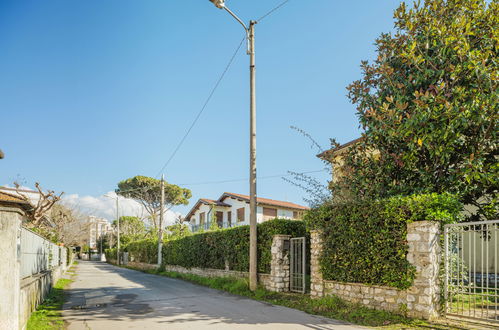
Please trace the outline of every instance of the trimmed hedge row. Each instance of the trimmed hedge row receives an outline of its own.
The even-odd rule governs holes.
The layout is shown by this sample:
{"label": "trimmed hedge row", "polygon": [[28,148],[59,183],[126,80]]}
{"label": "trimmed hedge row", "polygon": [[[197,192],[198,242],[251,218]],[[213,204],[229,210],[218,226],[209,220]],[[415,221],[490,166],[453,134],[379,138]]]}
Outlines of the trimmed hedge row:
{"label": "trimmed hedge row", "polygon": [[[163,263],[171,265],[176,265],[188,268],[196,267],[203,268],[226,269],[226,264],[230,270],[243,271],[248,271],[249,267],[249,226],[241,226],[235,228],[219,230],[196,234],[175,240],[166,241],[163,250]],[[293,237],[302,237],[307,235],[306,226],[303,221],[295,221],[277,219],[269,221],[257,225],[258,239],[258,272],[263,273],[270,273],[271,253],[271,248],[273,236],[279,234],[290,235]]]}
{"label": "trimmed hedge row", "polygon": [[153,264],[157,264],[158,246],[158,239],[145,239],[142,240],[131,242],[127,244],[124,251],[129,252],[129,256],[133,257],[133,260],[145,263]]}
{"label": "trimmed hedge row", "polygon": [[117,256],[117,249],[115,248],[107,248],[109,249],[105,249],[104,253],[106,257],[106,260],[116,260]]}
{"label": "trimmed hedge row", "polygon": [[388,286],[402,289],[406,289],[412,285],[415,274],[415,269],[406,259],[408,248],[406,239],[407,235],[407,224],[414,221],[430,220],[450,223],[458,221],[463,207],[455,196],[448,194],[427,194],[404,197],[396,197],[384,200],[346,203],[342,204],[323,205],[310,211],[305,217],[311,228],[323,230],[323,251],[320,262],[324,280],[330,280]]}

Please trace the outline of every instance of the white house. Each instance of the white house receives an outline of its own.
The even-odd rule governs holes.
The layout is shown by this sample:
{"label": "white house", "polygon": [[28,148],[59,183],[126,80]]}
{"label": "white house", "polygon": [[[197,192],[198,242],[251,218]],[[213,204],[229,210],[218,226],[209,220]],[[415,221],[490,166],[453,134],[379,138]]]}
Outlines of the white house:
{"label": "white house", "polygon": [[[200,199],[188,213],[184,221],[190,224],[192,231],[197,231],[201,229],[209,229],[212,221],[216,222],[218,227],[225,228],[249,224],[250,210],[250,198],[246,195],[225,192],[218,200]],[[261,223],[275,218],[295,220],[301,220],[305,211],[309,209],[308,207],[284,201],[281,201],[257,197],[257,223]]]}

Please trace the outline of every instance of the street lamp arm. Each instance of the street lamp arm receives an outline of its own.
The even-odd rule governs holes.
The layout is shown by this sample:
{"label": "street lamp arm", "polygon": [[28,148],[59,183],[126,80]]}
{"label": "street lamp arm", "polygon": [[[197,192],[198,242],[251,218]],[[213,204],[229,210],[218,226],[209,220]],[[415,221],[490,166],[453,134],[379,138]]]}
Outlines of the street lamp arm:
{"label": "street lamp arm", "polygon": [[247,35],[249,31],[249,29],[243,21],[228,8],[229,7],[224,6],[223,9],[224,9],[233,17],[242,25],[246,32]]}

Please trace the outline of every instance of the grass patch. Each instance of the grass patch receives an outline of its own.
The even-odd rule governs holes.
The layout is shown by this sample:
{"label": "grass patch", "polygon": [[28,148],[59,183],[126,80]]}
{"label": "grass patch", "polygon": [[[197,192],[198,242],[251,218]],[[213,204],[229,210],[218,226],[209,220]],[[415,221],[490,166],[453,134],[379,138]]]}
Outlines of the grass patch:
{"label": "grass patch", "polygon": [[468,329],[470,328],[451,321],[443,320],[440,322],[430,322],[408,318],[404,316],[384,311],[371,309],[361,305],[347,302],[339,298],[332,296],[319,299],[311,299],[309,295],[290,293],[279,293],[267,291],[263,287],[259,287],[255,292],[250,291],[247,280],[238,278],[224,277],[213,277],[215,278],[202,277],[197,275],[155,270],[143,270],[127,267],[128,268],[142,271],[147,273],[170,277],[187,281],[197,284],[258,300],[303,311],[310,314],[319,315],[360,325],[388,329],[437,329],[441,330],[460,329]]}
{"label": "grass patch", "polygon": [[32,313],[28,321],[27,326],[27,330],[61,330],[65,328],[63,319],[62,318],[62,308],[64,301],[64,289],[73,281],[68,279],[60,279],[53,287],[49,294],[42,304],[38,306],[37,310]]}

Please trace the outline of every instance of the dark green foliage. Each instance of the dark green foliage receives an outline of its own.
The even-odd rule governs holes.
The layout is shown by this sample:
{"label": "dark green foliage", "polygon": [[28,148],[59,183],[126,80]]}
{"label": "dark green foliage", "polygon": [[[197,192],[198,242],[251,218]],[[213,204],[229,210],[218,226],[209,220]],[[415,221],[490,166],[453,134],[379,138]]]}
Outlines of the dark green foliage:
{"label": "dark green foliage", "polygon": [[130,243],[126,245],[125,250],[127,252],[129,252],[129,256],[133,258],[133,261],[137,261],[145,263],[153,264],[157,263],[158,247],[158,240],[152,239],[145,239],[143,240],[135,241]]}
{"label": "dark green foliage", "polygon": [[499,92],[498,38],[499,24],[499,0],[427,0],[408,5],[403,2],[394,14],[395,32],[381,35],[376,41],[377,57],[372,63],[362,62],[362,78],[348,86],[348,97],[356,106],[360,124],[364,131],[363,138],[337,165],[343,167],[343,174],[331,185],[335,198],[384,198],[401,194],[406,195],[417,193],[448,192],[457,194],[463,204],[474,206],[467,209],[467,220],[496,219],[499,213],[499,132],[498,128]]}
{"label": "dark green foliage", "polygon": [[[225,269],[227,263],[230,270],[243,271],[248,271],[249,265],[249,226],[241,226],[234,228],[207,232],[193,235],[178,239],[165,242],[163,249],[163,259],[166,264],[177,265],[188,268],[195,267],[221,269]],[[276,219],[258,225],[258,272],[263,273],[270,273],[271,251],[272,240],[274,235],[280,234],[291,235],[294,237],[302,237],[307,235],[305,223],[301,221],[295,221]]]}
{"label": "dark green foliage", "polygon": [[105,252],[106,260],[116,260],[117,258],[117,249],[115,248],[108,248],[110,249],[105,249],[104,254]]}
{"label": "dark green foliage", "polygon": [[312,210],[306,215],[306,219],[313,229],[322,229],[324,242],[322,255],[320,261],[324,279],[338,281],[390,286],[401,289],[405,289],[411,286],[415,273],[414,268],[406,259],[408,248],[406,239],[407,235],[407,224],[414,221],[430,220],[445,223],[457,222],[462,208],[457,198],[449,194],[428,194],[403,197],[396,197],[379,201],[348,202],[341,204],[324,205]]}
{"label": "dark green foliage", "polygon": [[[141,176],[135,176],[135,177],[120,181],[118,184],[117,194],[124,197],[133,199],[140,203],[146,210],[149,214],[154,229],[159,228],[159,218],[161,194],[161,180],[149,177]],[[179,187],[179,186],[165,182],[164,190],[165,196],[165,208],[169,210],[172,206],[179,205],[187,205],[189,199],[192,195],[189,189]]]}

